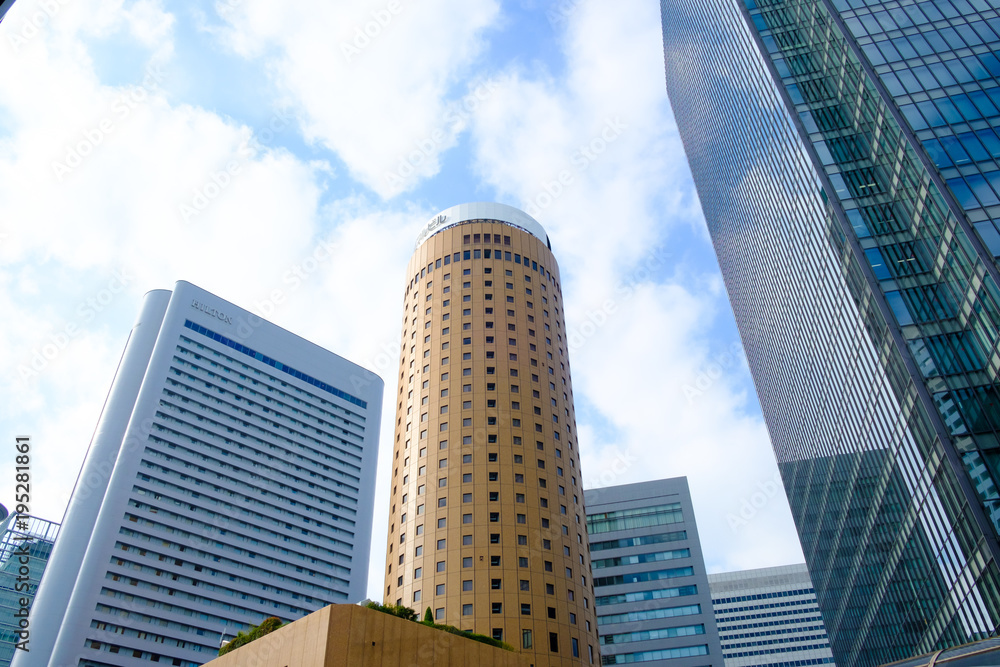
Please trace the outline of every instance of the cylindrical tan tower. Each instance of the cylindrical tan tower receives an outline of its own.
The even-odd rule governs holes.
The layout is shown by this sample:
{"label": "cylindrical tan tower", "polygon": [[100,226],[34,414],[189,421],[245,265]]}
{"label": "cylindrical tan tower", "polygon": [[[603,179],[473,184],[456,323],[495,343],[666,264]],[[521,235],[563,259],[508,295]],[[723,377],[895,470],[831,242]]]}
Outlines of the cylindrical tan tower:
{"label": "cylindrical tan tower", "polygon": [[420,234],[407,272],[392,473],[385,602],[409,606],[422,615],[430,607],[436,621],[501,639],[526,654],[534,667],[600,664],[573,400],[559,274],[542,225],[518,209],[495,203],[473,203],[451,207],[432,219]]}

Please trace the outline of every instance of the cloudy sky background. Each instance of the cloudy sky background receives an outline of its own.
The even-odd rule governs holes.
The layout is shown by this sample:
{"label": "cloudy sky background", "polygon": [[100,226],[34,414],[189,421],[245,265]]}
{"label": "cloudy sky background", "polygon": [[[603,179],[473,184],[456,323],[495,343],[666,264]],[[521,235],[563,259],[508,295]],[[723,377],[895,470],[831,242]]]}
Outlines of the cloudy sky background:
{"label": "cloudy sky background", "polygon": [[[493,200],[520,207],[535,216],[547,229],[562,273],[585,487],[687,475],[710,573],[802,561],[765,428],[665,92],[658,3],[646,1],[355,0],[351,2],[232,0],[168,6],[157,0],[18,0],[0,27],[0,425],[8,444],[20,433],[33,436],[32,513],[60,520],[143,293],[186,279],[384,376],[393,396],[405,267],[422,224],[439,210],[467,201]],[[382,586],[393,410],[384,405],[369,591],[377,599]],[[13,505],[13,447],[0,451],[0,503]],[[323,244],[334,254],[296,284],[289,276]]]}

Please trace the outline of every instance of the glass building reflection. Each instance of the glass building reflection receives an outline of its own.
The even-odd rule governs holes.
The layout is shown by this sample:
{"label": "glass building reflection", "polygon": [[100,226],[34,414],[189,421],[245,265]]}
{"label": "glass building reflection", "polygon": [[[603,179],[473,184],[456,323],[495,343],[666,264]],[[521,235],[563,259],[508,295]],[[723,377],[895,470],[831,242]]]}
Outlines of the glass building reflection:
{"label": "glass building reflection", "polygon": [[1000,623],[1000,543],[1000,392],[1000,272],[995,258],[1000,252],[1000,4],[994,0],[744,0],[661,0],[668,91],[738,324],[835,656],[840,667],[870,666],[996,634]]}

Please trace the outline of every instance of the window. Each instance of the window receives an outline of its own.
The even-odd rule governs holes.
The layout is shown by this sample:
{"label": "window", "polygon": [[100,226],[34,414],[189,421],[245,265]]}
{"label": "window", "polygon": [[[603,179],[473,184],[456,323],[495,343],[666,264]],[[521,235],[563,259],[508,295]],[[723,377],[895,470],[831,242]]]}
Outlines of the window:
{"label": "window", "polygon": [[526,557],[518,557],[518,566],[522,568],[527,568],[528,566],[528,558]]}
{"label": "window", "polygon": [[473,613],[473,604],[463,604],[462,609],[462,616],[471,616]]}
{"label": "window", "polygon": [[473,565],[473,561],[472,557],[463,557],[462,560],[462,567],[465,568],[471,568]]}
{"label": "window", "polygon": [[473,590],[473,580],[462,580],[462,591],[468,592]]}
{"label": "window", "polygon": [[550,651],[558,654],[558,635],[554,632],[549,632]]}
{"label": "window", "polygon": [[553,607],[547,607],[547,617],[551,619],[556,619],[556,609]]}
{"label": "window", "polygon": [[502,603],[498,602],[492,602],[491,605],[491,612],[494,614],[502,614]]}
{"label": "window", "polygon": [[532,648],[532,630],[522,630],[522,649],[528,649]]}
{"label": "window", "polygon": [[462,542],[463,546],[472,545],[473,541],[472,535],[468,535],[463,535],[462,538]]}
{"label": "window", "polygon": [[421,599],[421,592],[422,591],[418,590],[413,592],[413,602],[419,602]]}
{"label": "window", "polygon": [[436,547],[438,550],[445,549],[446,547],[446,539],[439,539],[437,542]]}
{"label": "window", "polygon": [[498,533],[491,533],[490,536],[490,543],[493,544],[498,544],[500,541],[500,534]]}
{"label": "window", "polygon": [[413,576],[414,580],[415,579],[421,578],[422,574],[422,568],[418,567],[419,568],[415,568]]}
{"label": "window", "polygon": [[[445,572],[446,566],[445,561],[437,561],[436,564],[436,572],[440,573],[441,572]],[[439,594],[443,593],[443,584],[442,586],[442,590],[437,593]]]}
{"label": "window", "polygon": [[491,512],[489,515],[489,521],[492,522],[499,522],[499,518],[500,514],[499,512]]}
{"label": "window", "polygon": [[472,522],[472,515],[473,514],[469,513],[467,514],[463,514],[463,524],[471,524]]}
{"label": "window", "polygon": [[500,590],[502,586],[502,580],[498,578],[493,578],[495,579],[491,579],[491,589],[496,590]]}
{"label": "window", "polygon": [[531,615],[531,613],[530,604],[526,603],[522,603],[521,606],[521,615]]}

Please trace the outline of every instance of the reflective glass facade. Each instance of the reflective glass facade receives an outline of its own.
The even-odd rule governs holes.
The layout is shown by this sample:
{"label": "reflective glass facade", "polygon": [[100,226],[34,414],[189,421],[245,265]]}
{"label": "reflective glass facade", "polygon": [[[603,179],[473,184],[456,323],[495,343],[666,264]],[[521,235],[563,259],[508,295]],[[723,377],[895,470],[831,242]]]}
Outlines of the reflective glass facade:
{"label": "reflective glass facade", "polygon": [[26,638],[30,640],[22,647],[31,650],[30,634],[31,630],[29,625],[27,637],[22,635],[20,624],[25,608],[20,602],[26,599],[30,608],[59,530],[59,524],[43,519],[12,514],[0,523],[0,667],[8,667],[13,659],[17,645]]}
{"label": "reflective glass facade", "polygon": [[1000,117],[997,4],[983,0],[877,1],[845,0],[706,0],[684,3],[662,0],[667,86],[751,368],[838,665],[874,665],[995,633],[1000,622],[997,559],[1000,399],[997,393],[1000,280],[993,252],[1000,252],[997,145]]}

